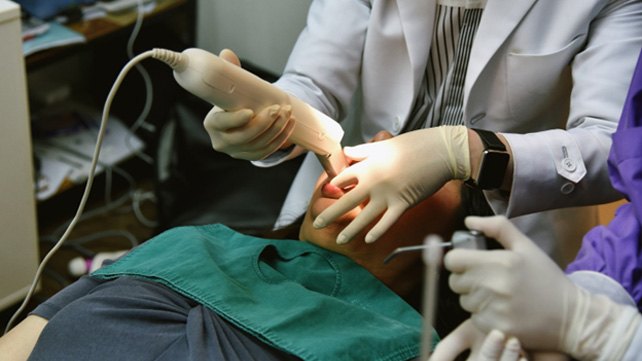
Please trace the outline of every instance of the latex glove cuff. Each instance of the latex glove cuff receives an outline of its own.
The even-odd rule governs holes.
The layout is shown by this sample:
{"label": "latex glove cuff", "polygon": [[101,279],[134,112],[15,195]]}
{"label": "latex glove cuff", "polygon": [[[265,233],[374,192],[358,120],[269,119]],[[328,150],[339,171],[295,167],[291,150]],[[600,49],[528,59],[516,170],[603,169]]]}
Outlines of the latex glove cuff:
{"label": "latex glove cuff", "polygon": [[642,318],[636,308],[617,304],[604,295],[594,295],[585,290],[574,286],[575,294],[569,296],[575,299],[565,303],[569,308],[566,313],[568,317],[564,323],[565,330],[561,331],[561,349],[579,360],[619,360],[623,358],[640,324]]}

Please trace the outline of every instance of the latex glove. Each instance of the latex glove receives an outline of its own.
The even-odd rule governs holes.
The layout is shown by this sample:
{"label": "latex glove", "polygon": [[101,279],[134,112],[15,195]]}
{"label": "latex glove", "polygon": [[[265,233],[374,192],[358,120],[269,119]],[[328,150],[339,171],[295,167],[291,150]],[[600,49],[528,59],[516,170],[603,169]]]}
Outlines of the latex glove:
{"label": "latex glove", "polygon": [[[256,114],[250,109],[242,109],[234,111],[226,111],[216,106],[207,114],[204,120],[204,126],[210,137],[213,148],[218,151],[223,152],[237,159],[260,160],[265,158],[276,151],[289,145],[287,141],[293,130],[295,125],[290,106],[273,105],[263,109]],[[225,49],[218,55],[223,59],[240,66],[240,60],[231,50]]]}
{"label": "latex glove", "polygon": [[454,361],[458,355],[467,350],[471,350],[467,361],[526,361],[522,354],[521,347],[519,341],[513,337],[506,338],[502,332],[494,330],[486,335],[477,329],[469,319],[458,327],[449,335],[439,342],[432,355],[429,361]]}
{"label": "latex glove", "polygon": [[484,251],[456,249],[445,255],[444,264],[452,273],[449,280],[450,287],[459,294],[462,307],[472,313],[471,320],[481,331],[488,332],[495,329],[517,337],[525,348],[529,349],[562,351],[578,359],[585,360],[607,359],[616,360],[623,355],[640,321],[640,316],[634,308],[618,305],[603,296],[592,295],[574,285],[551,259],[504,217],[498,216],[489,218],[471,217],[466,218],[466,227],[480,231],[499,242],[507,250]]}
{"label": "latex glove", "polygon": [[470,175],[470,168],[467,127],[462,126],[443,126],[439,127],[417,130],[400,135],[388,140],[344,148],[346,157],[357,162],[344,170],[331,181],[333,185],[342,188],[355,186],[331,206],[318,215],[314,223],[314,227],[323,228],[342,215],[367,201],[367,204],[357,216],[337,237],[337,243],[342,244],[349,242],[352,238],[383,214],[381,218],[368,233],[365,238],[366,243],[373,242],[389,229],[405,210],[437,191],[448,181],[454,179],[467,179]]}

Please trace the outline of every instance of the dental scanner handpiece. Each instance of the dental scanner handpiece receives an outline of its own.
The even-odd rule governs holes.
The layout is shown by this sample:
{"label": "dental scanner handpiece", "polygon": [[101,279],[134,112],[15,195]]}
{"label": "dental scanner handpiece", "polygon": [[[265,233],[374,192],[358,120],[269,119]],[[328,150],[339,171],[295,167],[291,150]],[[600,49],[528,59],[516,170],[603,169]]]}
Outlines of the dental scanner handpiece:
{"label": "dental scanner handpiece", "polygon": [[344,132],[338,123],[311,106],[242,68],[201,49],[189,48],[180,53],[162,49],[155,49],[153,57],[173,67],[175,80],[186,90],[212,104],[231,111],[246,108],[252,109],[255,113],[272,104],[291,105],[295,123],[294,129],[289,139],[293,143],[312,151],[316,154],[323,167],[330,177],[334,177],[347,166],[340,143]]}

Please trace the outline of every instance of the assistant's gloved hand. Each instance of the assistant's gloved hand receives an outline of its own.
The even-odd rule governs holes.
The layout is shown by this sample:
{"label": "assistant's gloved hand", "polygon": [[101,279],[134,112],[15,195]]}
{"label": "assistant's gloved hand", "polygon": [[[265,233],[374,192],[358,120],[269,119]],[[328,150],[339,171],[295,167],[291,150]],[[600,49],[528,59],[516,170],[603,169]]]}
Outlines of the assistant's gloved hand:
{"label": "assistant's gloved hand", "polygon": [[338,235],[337,243],[346,243],[378,217],[384,215],[368,233],[364,241],[371,243],[380,237],[399,217],[404,211],[440,189],[448,181],[454,179],[467,179],[470,175],[470,168],[467,127],[462,126],[443,126],[409,132],[384,141],[345,148],[346,157],[357,162],[343,171],[331,181],[332,185],[342,188],[355,186],[334,204],[326,209],[315,219],[314,226],[321,229],[340,216],[367,201],[367,205],[355,219]]}
{"label": "assistant's gloved hand", "polygon": [[[294,128],[295,123],[292,117],[291,106],[272,105],[263,109],[256,114],[250,109],[242,109],[235,111],[226,111],[216,106],[207,114],[204,120],[204,126],[211,139],[212,145],[215,150],[226,153],[234,158],[250,160],[261,160],[278,150],[288,146],[288,139]],[[231,50],[225,49],[218,55],[222,58],[240,67],[240,60]]]}
{"label": "assistant's gloved hand", "polygon": [[615,304],[604,296],[593,295],[573,284],[551,259],[504,217],[468,217],[465,224],[468,228],[478,230],[501,243],[505,250],[484,251],[456,249],[445,255],[444,264],[452,273],[449,280],[450,287],[459,294],[462,307],[472,313],[471,320],[481,331],[486,332],[496,329],[518,338],[524,347],[528,349],[561,351],[581,360],[595,360],[602,359],[617,360],[621,358],[640,322],[640,316],[634,308]]}
{"label": "assistant's gloved hand", "polygon": [[429,360],[430,361],[454,361],[458,355],[467,350],[471,350],[467,361],[525,361],[519,341],[513,337],[506,338],[502,332],[494,330],[486,335],[477,329],[468,319],[442,340],[438,344]]}

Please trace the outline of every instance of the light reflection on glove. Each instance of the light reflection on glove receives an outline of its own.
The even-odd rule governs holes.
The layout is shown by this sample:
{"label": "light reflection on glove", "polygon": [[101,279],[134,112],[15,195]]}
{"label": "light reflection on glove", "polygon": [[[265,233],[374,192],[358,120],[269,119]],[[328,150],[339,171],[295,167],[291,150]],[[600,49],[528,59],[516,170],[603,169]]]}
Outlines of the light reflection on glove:
{"label": "light reflection on glove", "polygon": [[[263,109],[256,114],[250,109],[242,109],[234,111],[226,111],[216,106],[206,115],[203,124],[210,137],[213,148],[218,151],[225,153],[237,159],[254,160],[262,160],[279,149],[288,146],[287,141],[293,130],[295,123],[291,111],[291,106],[272,105]],[[218,56],[240,67],[240,59],[230,50],[224,49]]]}
{"label": "light reflection on glove", "polygon": [[470,354],[467,361],[525,361],[519,341],[513,337],[506,338],[500,331],[494,330],[486,335],[477,329],[469,319],[458,327],[438,344],[429,361],[453,361],[459,355],[465,351],[470,349]]}
{"label": "light reflection on glove", "polygon": [[467,127],[462,126],[443,126],[409,132],[384,141],[345,148],[344,152],[348,158],[357,162],[343,171],[332,180],[331,184],[343,188],[355,186],[334,204],[326,209],[315,219],[314,227],[323,228],[342,215],[367,201],[367,204],[355,219],[338,235],[337,243],[342,244],[348,242],[363,229],[378,218],[382,216],[366,236],[365,241],[369,243],[373,242],[389,229],[405,210],[418,203],[438,190],[448,181],[454,179],[467,179],[470,175],[470,168]]}
{"label": "light reflection on glove", "polygon": [[506,250],[483,251],[463,250],[454,250],[445,255],[444,264],[452,273],[449,280],[450,288],[461,295],[460,302],[463,308],[472,313],[471,320],[482,330],[487,332],[495,328],[515,336],[527,347],[541,349],[557,349],[560,344],[559,336],[566,316],[565,309],[574,302],[575,287],[551,259],[526,237],[522,234],[504,217],[467,217],[465,226],[482,232],[487,236],[496,239]]}
{"label": "light reflection on glove", "polygon": [[597,360],[601,357],[616,360],[623,355],[641,319],[635,308],[618,305],[601,295],[592,295],[573,284],[551,259],[503,216],[482,218],[469,216],[466,220],[466,227],[483,232],[487,236],[496,239],[506,250],[483,251],[456,249],[445,255],[444,264],[452,273],[449,280],[450,288],[461,295],[460,302],[463,308],[472,313],[471,320],[481,331],[486,332],[496,329],[518,338],[525,349],[537,350],[562,351],[578,359]]}

